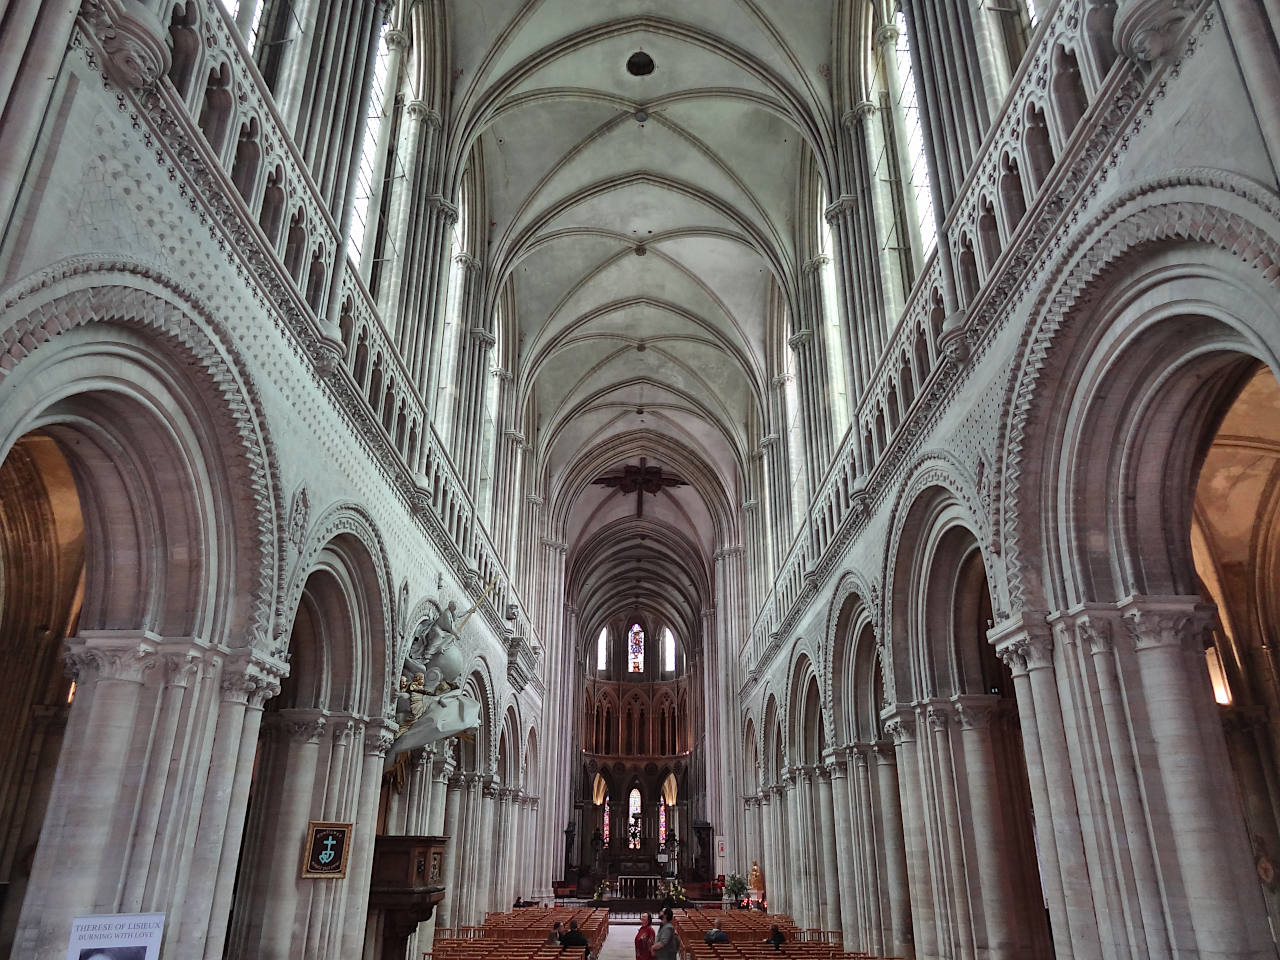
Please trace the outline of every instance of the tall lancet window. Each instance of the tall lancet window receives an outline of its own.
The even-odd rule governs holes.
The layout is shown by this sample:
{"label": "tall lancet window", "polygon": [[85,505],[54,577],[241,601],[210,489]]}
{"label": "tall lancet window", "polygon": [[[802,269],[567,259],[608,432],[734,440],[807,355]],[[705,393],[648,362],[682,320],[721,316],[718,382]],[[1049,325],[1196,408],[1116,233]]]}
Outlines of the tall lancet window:
{"label": "tall lancet window", "polygon": [[643,630],[637,622],[630,629],[628,637],[628,673],[643,673],[644,669],[645,643],[645,635]]}
{"label": "tall lancet window", "polygon": [[670,628],[664,628],[663,633],[663,670],[666,672],[674,672],[676,665],[676,647],[675,638]]}
{"label": "tall lancet window", "polygon": [[603,841],[606,848],[609,844],[611,828],[610,817],[610,799],[607,793],[604,799],[603,813],[602,834]]}
{"label": "tall lancet window", "polygon": [[638,789],[633,788],[629,795],[628,816],[630,827],[628,835],[628,846],[632,849],[639,849],[641,841],[640,819],[641,811],[641,797]]}
{"label": "tall lancet window", "polygon": [[602,629],[598,637],[596,656],[596,665],[598,671],[604,671],[607,667],[607,652],[608,632],[607,627]]}
{"label": "tall lancet window", "polygon": [[659,803],[659,810],[658,837],[660,845],[665,845],[667,841],[667,808],[665,803]]}
{"label": "tall lancet window", "polygon": [[348,254],[355,263],[360,263],[369,223],[375,216],[372,206],[377,200],[376,172],[379,135],[391,105],[387,101],[390,52],[386,39],[388,24],[383,24],[379,37],[378,50],[374,63],[370,97],[368,105],[357,175],[357,181],[350,229],[347,245]]}
{"label": "tall lancet window", "polygon": [[899,88],[896,92],[899,110],[904,122],[909,166],[909,188],[914,197],[922,254],[927,258],[936,245],[936,229],[929,171],[925,151],[921,116],[912,66],[906,20],[900,9],[895,15],[894,23],[899,33],[895,51]]}

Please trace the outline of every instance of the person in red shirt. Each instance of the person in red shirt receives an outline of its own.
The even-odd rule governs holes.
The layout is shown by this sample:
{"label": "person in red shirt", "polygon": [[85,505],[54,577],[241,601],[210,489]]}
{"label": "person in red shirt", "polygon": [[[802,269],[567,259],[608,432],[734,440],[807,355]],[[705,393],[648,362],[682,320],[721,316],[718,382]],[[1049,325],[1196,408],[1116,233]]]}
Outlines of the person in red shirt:
{"label": "person in red shirt", "polygon": [[635,952],[636,960],[653,960],[653,945],[655,937],[655,931],[652,925],[651,914],[645,913],[641,917],[641,924],[635,938]]}

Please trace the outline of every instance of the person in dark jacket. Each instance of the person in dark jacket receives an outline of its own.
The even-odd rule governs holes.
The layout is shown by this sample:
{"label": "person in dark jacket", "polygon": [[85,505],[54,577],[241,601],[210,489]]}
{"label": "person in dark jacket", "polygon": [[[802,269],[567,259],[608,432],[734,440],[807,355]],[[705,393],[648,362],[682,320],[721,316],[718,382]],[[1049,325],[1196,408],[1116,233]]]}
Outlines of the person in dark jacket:
{"label": "person in dark jacket", "polygon": [[786,941],[786,937],[781,931],[777,924],[772,924],[770,934],[763,942],[772,944],[775,950],[780,950],[782,944]]}
{"label": "person in dark jacket", "polygon": [[[561,948],[574,947],[581,947],[585,948],[589,947],[589,942],[585,935],[580,930],[576,920],[570,920],[568,930],[561,934],[560,939]],[[587,954],[584,949],[584,956]]]}

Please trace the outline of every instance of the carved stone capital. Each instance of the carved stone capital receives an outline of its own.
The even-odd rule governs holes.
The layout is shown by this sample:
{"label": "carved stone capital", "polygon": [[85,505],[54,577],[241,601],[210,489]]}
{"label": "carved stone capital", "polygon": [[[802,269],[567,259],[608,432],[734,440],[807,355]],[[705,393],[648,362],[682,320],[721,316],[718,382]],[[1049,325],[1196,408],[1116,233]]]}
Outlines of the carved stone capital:
{"label": "carved stone capital", "polygon": [[1113,42],[1117,50],[1126,57],[1139,62],[1154,62],[1170,51],[1182,27],[1192,15],[1197,4],[1196,0],[1121,0],[1113,21]]}
{"label": "carved stone capital", "polygon": [[858,200],[856,196],[849,194],[843,194],[828,206],[824,212],[824,217],[829,224],[835,225],[838,221],[857,210]]}
{"label": "carved stone capital", "polygon": [[1216,621],[1215,609],[1193,597],[1141,597],[1128,599],[1121,606],[1123,624],[1138,651],[1163,647],[1179,646],[1197,653],[1205,648],[1205,633],[1213,628]]}
{"label": "carved stone capital", "polygon": [[863,100],[854,105],[850,110],[846,111],[842,118],[842,122],[846,128],[851,128],[857,124],[864,122],[874,117],[878,111],[878,107],[873,101]]}
{"label": "carved stone capital", "polygon": [[166,686],[187,687],[200,673],[204,667],[216,665],[216,658],[212,657],[207,647],[197,643],[179,643],[175,644],[164,644],[161,649],[161,660],[163,665]]}
{"label": "carved stone capital", "polygon": [[900,31],[894,23],[890,22],[882,25],[876,29],[873,35],[873,43],[877,46],[882,46],[892,44],[896,45],[900,35]]}
{"label": "carved stone capital", "polygon": [[409,46],[410,40],[408,33],[399,29],[389,29],[384,32],[383,37],[386,44],[389,49],[405,49]]}
{"label": "carved stone capital", "polygon": [[349,746],[356,734],[356,723],[352,717],[343,716],[328,718],[327,722],[331,737],[336,745]]}
{"label": "carved stone capital", "polygon": [[112,680],[142,684],[146,674],[160,662],[157,637],[146,633],[103,633],[99,634],[83,634],[68,641],[68,649],[64,656],[67,673],[81,685],[94,681]]}
{"label": "carved stone capital", "polygon": [[496,343],[496,338],[493,333],[481,327],[471,327],[468,331],[470,338],[478,344],[482,349],[487,350],[491,349]]}
{"label": "carved stone capital", "polygon": [[318,743],[328,728],[328,722],[323,716],[319,716],[316,711],[297,710],[281,711],[281,718],[280,722],[283,730],[294,743]]}
{"label": "carved stone capital", "polygon": [[997,656],[1004,661],[1016,677],[1026,670],[1050,667],[1053,661],[1053,638],[1052,631],[1043,614],[1030,611],[1021,611],[995,625],[988,633],[988,638],[996,650]]}
{"label": "carved stone capital", "polygon": [[428,106],[426,102],[419,99],[415,99],[408,102],[405,106],[406,116],[412,121],[424,123],[430,128],[439,129],[442,123],[440,115],[437,111]]}
{"label": "carved stone capital", "polygon": [[[366,756],[380,758],[384,758],[394,742],[396,731],[395,725],[384,719],[379,718],[370,721],[364,732],[364,747]],[[424,760],[429,763],[434,757],[424,750],[420,763]]]}
{"label": "carved stone capital", "polygon": [[253,656],[249,658],[231,661],[224,665],[221,683],[221,694],[224,701],[242,703],[252,709],[261,709],[265,703],[279,693],[282,677],[288,673],[287,664],[273,659]]}
{"label": "carved stone capital", "polygon": [[831,258],[823,254],[819,254],[810,258],[803,263],[802,269],[805,274],[811,274],[818,271],[831,262]]}
{"label": "carved stone capital", "polygon": [[1112,605],[1089,605],[1077,607],[1062,617],[1061,622],[1056,624],[1057,634],[1065,643],[1082,645],[1090,655],[1104,655],[1112,652],[1116,638],[1126,636],[1126,630],[1120,622],[1120,611]]}
{"label": "carved stone capital", "polygon": [[926,715],[928,726],[935,732],[945,731],[952,721],[953,710],[947,706],[935,704],[928,707]]}
{"label": "carved stone capital", "polygon": [[813,338],[813,330],[805,328],[797,331],[789,337],[787,341],[788,345],[793,351],[797,351],[812,342]]}
{"label": "carved stone capital", "polygon": [[429,210],[435,213],[437,217],[447,225],[451,226],[457,222],[459,217],[458,208],[441,195],[437,194],[428,197],[426,202]]}
{"label": "carved stone capital", "polygon": [[106,54],[106,68],[112,79],[129,88],[150,88],[169,71],[172,61],[164,25],[148,7],[137,0],[85,0],[80,9],[81,17]]}
{"label": "carved stone capital", "polygon": [[971,696],[958,697],[954,702],[955,715],[962,730],[972,730],[986,728],[997,711],[999,698],[994,696]]}
{"label": "carved stone capital", "polygon": [[916,717],[903,709],[892,716],[887,718],[883,724],[884,732],[891,738],[895,745],[899,745],[914,741],[916,737]]}

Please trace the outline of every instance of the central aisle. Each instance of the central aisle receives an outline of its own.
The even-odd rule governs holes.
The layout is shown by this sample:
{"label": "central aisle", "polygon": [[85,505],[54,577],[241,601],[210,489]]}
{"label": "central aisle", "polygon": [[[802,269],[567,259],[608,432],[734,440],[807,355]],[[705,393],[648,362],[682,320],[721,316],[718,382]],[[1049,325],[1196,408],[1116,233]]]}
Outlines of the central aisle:
{"label": "central aisle", "polygon": [[637,922],[611,923],[608,935],[599,955],[599,960],[634,960],[634,939],[639,926]]}

